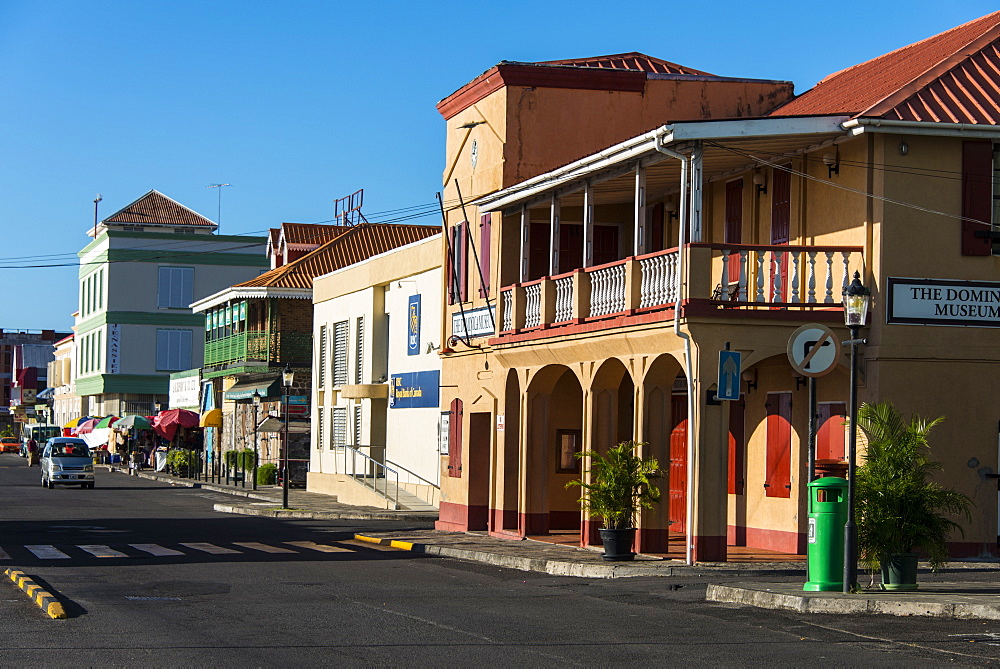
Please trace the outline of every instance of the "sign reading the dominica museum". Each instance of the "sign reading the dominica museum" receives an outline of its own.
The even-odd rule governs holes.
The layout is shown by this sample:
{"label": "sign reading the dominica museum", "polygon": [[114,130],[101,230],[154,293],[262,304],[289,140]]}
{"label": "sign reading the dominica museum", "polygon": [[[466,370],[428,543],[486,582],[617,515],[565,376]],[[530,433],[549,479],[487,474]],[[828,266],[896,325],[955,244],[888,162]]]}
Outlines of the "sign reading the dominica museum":
{"label": "sign reading the dominica museum", "polygon": [[486,335],[493,335],[495,331],[495,308],[491,306],[469,310],[452,312],[452,335],[459,338],[468,338]]}
{"label": "sign reading the dominica museum", "polygon": [[985,282],[936,279],[916,279],[889,277],[887,281],[887,298],[886,305],[887,323],[906,324],[946,325],[970,327],[1000,327],[1000,282]]}

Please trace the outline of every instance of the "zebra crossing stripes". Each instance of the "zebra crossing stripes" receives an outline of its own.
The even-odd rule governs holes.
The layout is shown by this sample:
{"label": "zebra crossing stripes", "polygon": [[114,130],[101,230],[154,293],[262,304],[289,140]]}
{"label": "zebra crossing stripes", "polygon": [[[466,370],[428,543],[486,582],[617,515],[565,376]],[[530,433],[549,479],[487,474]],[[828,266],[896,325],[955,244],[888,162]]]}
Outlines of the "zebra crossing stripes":
{"label": "zebra crossing stripes", "polygon": [[183,552],[161,546],[157,544],[129,544],[130,547],[157,557],[170,556],[180,556],[185,555]]}
{"label": "zebra crossing stripes", "polygon": [[24,547],[40,559],[70,559],[69,555],[57,549],[51,545],[25,545]]}
{"label": "zebra crossing stripes", "polygon": [[125,558],[129,557],[128,554],[112,549],[108,546],[104,545],[77,545],[77,547],[85,551],[98,558]]}
{"label": "zebra crossing stripes", "polygon": [[283,543],[293,546],[327,553],[346,552],[353,552],[351,549],[338,546],[333,546],[320,544],[310,541],[288,541]]}
{"label": "zebra crossing stripes", "polygon": [[294,553],[296,552],[285,548],[265,544],[257,542],[233,542],[234,545],[250,549],[268,553]]}
{"label": "zebra crossing stripes", "polygon": [[218,546],[210,543],[205,543],[197,542],[187,543],[181,542],[180,545],[189,548],[211,554],[239,554],[239,551]]}

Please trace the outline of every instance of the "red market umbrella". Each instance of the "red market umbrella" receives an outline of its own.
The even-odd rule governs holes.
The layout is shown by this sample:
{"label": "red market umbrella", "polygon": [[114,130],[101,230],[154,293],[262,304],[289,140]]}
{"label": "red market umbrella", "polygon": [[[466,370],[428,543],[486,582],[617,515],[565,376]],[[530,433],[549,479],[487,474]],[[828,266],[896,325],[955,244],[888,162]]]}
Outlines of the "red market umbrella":
{"label": "red market umbrella", "polygon": [[116,416],[109,416],[104,418],[96,425],[94,429],[108,428],[120,419]]}
{"label": "red market umbrella", "polygon": [[162,411],[152,420],[152,428],[156,433],[169,441],[172,441],[179,427],[190,428],[199,426],[200,417],[197,413],[181,409],[169,409],[171,410]]}
{"label": "red market umbrella", "polygon": [[75,432],[78,435],[91,433],[101,420],[100,418],[92,418],[82,422],[76,427]]}

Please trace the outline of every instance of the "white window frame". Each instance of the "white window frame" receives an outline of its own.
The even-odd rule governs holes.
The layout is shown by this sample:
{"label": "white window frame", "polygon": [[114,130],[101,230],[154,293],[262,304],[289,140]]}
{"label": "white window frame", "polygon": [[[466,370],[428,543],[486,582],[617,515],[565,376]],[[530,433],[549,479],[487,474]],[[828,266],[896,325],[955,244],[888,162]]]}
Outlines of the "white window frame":
{"label": "white window frame", "polygon": [[332,356],[332,373],[331,384],[334,386],[346,385],[348,382],[348,354],[349,332],[349,322],[345,320],[335,323],[333,327]]}
{"label": "white window frame", "polygon": [[193,331],[188,329],[169,329],[164,328],[156,330],[156,371],[183,371],[191,368],[192,356]]}

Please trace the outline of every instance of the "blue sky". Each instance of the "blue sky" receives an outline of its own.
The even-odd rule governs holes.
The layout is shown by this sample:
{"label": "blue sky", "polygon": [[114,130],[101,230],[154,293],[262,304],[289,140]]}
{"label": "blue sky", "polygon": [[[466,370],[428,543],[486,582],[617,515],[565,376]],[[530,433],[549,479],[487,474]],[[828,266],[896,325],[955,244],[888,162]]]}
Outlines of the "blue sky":
{"label": "blue sky", "polygon": [[1,328],[69,329],[76,306],[76,251],[87,243],[95,194],[102,193],[101,218],[154,188],[215,220],[218,194],[206,185],[231,182],[222,194],[222,234],[260,233],[282,221],[317,222],[331,219],[334,199],[365,188],[365,213],[375,220],[380,212],[433,203],[443,170],[444,122],[435,109],[436,102],[501,60],[536,61],[638,51],[720,75],[792,80],[801,93],[823,76],[996,10],[995,2],[883,2],[876,5],[800,2],[609,3],[595,2],[414,3],[103,1],[0,0],[0,218],[5,233],[0,256]]}

